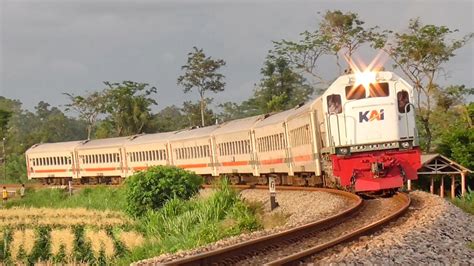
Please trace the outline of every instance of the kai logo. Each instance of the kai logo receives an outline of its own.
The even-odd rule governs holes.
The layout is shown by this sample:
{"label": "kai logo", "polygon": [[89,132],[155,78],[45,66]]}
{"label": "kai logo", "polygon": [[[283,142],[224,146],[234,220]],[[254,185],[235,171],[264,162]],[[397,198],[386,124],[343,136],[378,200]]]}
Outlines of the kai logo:
{"label": "kai logo", "polygon": [[379,120],[377,121],[384,120],[384,109],[380,109],[380,111],[374,110],[362,112],[359,112],[359,123],[368,122],[377,120]]}

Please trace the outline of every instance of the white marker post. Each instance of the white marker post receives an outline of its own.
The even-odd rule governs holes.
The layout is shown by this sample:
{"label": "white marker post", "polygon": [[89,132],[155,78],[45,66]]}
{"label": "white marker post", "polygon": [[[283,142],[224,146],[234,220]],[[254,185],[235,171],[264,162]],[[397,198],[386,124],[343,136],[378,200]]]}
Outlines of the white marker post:
{"label": "white marker post", "polygon": [[271,209],[272,211],[277,207],[279,206],[277,202],[276,201],[276,189],[275,178],[273,177],[269,177],[269,185],[270,197]]}

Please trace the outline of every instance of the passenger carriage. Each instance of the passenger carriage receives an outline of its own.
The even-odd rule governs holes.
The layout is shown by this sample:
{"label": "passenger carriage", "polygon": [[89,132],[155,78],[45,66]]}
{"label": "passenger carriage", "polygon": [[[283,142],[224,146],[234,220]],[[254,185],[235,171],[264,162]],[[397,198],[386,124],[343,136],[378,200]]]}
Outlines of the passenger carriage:
{"label": "passenger carriage", "polygon": [[138,135],[133,138],[129,141],[125,142],[124,147],[126,154],[127,176],[129,176],[138,171],[144,170],[151,166],[162,165],[170,165],[168,138],[177,132],[168,132],[166,133],[162,133]]}
{"label": "passenger carriage", "polygon": [[91,140],[85,142],[76,149],[76,154],[79,167],[79,175],[83,182],[88,183],[95,183],[110,182],[115,183],[120,182],[121,179],[127,176],[127,167],[125,157],[124,144],[134,137],[118,137],[114,138]]}
{"label": "passenger carriage", "polygon": [[77,166],[77,162],[75,159],[74,154],[75,148],[81,144],[81,141],[71,141],[69,142],[35,144],[25,152],[27,167],[27,174],[29,179],[40,179],[46,183],[67,184],[67,181],[75,178],[79,178]]}
{"label": "passenger carriage", "polygon": [[171,153],[171,164],[181,168],[193,171],[197,174],[205,176],[217,176],[217,169],[215,161],[215,145],[213,139],[211,138],[212,132],[219,126],[209,126],[207,127],[190,129],[176,132],[168,138],[169,144],[169,150]]}
{"label": "passenger carriage", "polygon": [[253,177],[259,175],[257,167],[257,155],[254,151],[255,142],[254,141],[252,129],[254,125],[263,119],[265,117],[260,115],[247,118],[239,119],[227,122],[219,126],[216,130],[212,132],[216,148],[217,171],[220,176],[225,175],[230,177],[233,183],[248,182],[254,182],[257,180]]}

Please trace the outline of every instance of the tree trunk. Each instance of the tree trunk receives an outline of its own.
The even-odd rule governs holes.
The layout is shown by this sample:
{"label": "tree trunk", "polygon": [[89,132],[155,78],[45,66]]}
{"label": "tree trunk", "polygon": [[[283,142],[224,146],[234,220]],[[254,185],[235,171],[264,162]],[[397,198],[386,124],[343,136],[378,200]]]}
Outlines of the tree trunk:
{"label": "tree trunk", "polygon": [[201,97],[201,113],[202,127],[206,126],[205,125],[204,116],[204,109],[205,107],[204,98]]}
{"label": "tree trunk", "polygon": [[92,128],[92,125],[89,124],[87,127],[87,139],[90,140]]}
{"label": "tree trunk", "polygon": [[429,123],[430,122],[426,119],[422,119],[423,126],[425,130],[426,134],[426,145],[425,150],[428,154],[429,153],[431,149],[432,135],[431,129]]}

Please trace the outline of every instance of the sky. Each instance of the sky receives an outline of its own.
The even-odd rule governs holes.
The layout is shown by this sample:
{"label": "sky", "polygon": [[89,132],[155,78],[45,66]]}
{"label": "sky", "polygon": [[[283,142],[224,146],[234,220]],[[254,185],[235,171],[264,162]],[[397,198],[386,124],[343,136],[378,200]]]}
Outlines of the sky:
{"label": "sky", "polygon": [[[460,29],[455,38],[474,31],[474,1],[461,0],[449,1],[376,0],[333,1],[248,1],[242,0],[188,1],[153,1],[71,0],[52,1],[44,0],[0,0],[0,96],[21,100],[25,109],[33,110],[38,101],[45,101],[54,106],[63,106],[68,102],[64,92],[78,95],[104,88],[103,81],[118,82],[128,80],[147,83],[159,89],[155,97],[158,102],[157,110],[172,104],[181,105],[183,101],[197,99],[197,93],[184,94],[183,89],[176,84],[177,77],[182,73],[181,68],[193,46],[202,47],[207,55],[225,60],[227,64],[223,69],[227,84],[224,92],[206,95],[215,98],[214,104],[229,101],[240,102],[250,97],[261,77],[260,70],[268,51],[272,48],[272,40],[290,39],[297,40],[299,32],[315,29],[320,21],[321,13],[336,9],[358,13],[367,26],[374,26],[399,31],[406,29],[409,19],[419,17],[424,24],[445,25],[452,29]],[[440,84],[463,84],[474,88],[474,40],[456,52],[456,56],[443,66],[448,75],[437,79]],[[329,79],[334,78],[337,71],[333,57],[324,57],[319,64],[322,75]],[[365,46],[357,55],[362,60],[369,63],[377,52]],[[391,70],[388,62],[385,68]]]}

